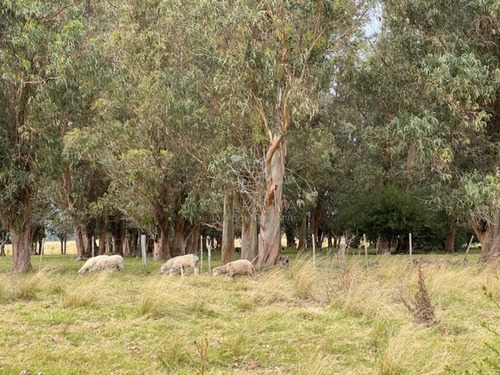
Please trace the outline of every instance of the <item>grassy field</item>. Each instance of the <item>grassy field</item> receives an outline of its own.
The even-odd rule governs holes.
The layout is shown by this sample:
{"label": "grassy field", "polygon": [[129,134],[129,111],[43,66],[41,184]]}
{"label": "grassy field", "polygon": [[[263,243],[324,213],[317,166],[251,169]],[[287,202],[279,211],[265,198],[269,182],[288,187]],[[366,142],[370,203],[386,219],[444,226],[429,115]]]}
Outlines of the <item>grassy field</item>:
{"label": "grassy field", "polygon": [[76,272],[83,263],[74,261],[74,255],[59,255],[58,243],[52,256],[47,248],[41,263],[37,255],[32,260],[35,271],[24,276],[10,273],[12,257],[0,257],[0,374],[17,374],[29,368],[32,373],[57,374],[457,374],[497,373],[500,360],[494,349],[500,347],[500,339],[492,331],[500,332],[500,281],[498,267],[482,268],[477,265],[477,254],[473,254],[468,265],[462,265],[463,255],[449,256],[425,255],[436,262],[424,266],[425,283],[439,322],[430,326],[415,323],[409,310],[397,300],[404,296],[410,301],[417,288],[418,267],[410,265],[407,256],[370,256],[370,261],[378,261],[378,266],[366,267],[364,257],[352,256],[343,268],[332,254],[320,252],[316,261],[316,270],[308,256],[292,254],[291,268],[261,271],[255,278],[243,278],[232,281],[224,277],[213,277],[205,271],[199,276],[171,277],[159,275],[160,262],[149,262],[146,268],[142,268],[140,259],[125,258],[126,272],[106,272],[79,277]]}

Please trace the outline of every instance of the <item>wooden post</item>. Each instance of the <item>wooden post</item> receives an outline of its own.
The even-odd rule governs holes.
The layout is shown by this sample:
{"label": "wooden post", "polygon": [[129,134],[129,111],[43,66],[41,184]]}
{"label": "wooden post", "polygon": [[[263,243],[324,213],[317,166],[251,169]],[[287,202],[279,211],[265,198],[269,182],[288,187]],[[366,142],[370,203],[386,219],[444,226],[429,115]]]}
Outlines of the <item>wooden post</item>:
{"label": "wooden post", "polygon": [[208,252],[208,270],[210,274],[211,272],[211,243],[209,240],[208,242],[207,248]]}
{"label": "wooden post", "polygon": [[410,260],[410,264],[413,265],[412,258],[412,236],[410,232],[409,234],[409,248]]}
{"label": "wooden post", "polygon": [[42,239],[42,248],[40,250],[39,268],[39,273],[41,269],[42,260],[43,252],[44,252],[43,249],[45,239]]}
{"label": "wooden post", "polygon": [[363,234],[363,245],[365,249],[365,253],[366,265],[368,266],[369,263],[368,258],[368,246],[366,242],[367,242],[366,239],[366,234]]}
{"label": "wooden post", "polygon": [[463,262],[464,264],[468,263],[468,259],[467,258],[470,247],[472,242],[474,238],[474,235],[472,235],[468,244],[466,251],[465,257]]}
{"label": "wooden post", "polygon": [[312,234],[312,239],[313,255],[313,267],[316,268],[316,261],[315,257],[316,253],[315,248],[315,236],[316,235]]}
{"label": "wooden post", "polygon": [[92,257],[96,256],[95,255],[94,237],[93,235],[91,238],[91,245]]}
{"label": "wooden post", "polygon": [[145,267],[147,266],[147,261],[146,242],[146,235],[141,235],[141,246],[142,262],[142,266]]}
{"label": "wooden post", "polygon": [[204,272],[203,271],[203,236],[200,236],[200,268],[200,273]]}

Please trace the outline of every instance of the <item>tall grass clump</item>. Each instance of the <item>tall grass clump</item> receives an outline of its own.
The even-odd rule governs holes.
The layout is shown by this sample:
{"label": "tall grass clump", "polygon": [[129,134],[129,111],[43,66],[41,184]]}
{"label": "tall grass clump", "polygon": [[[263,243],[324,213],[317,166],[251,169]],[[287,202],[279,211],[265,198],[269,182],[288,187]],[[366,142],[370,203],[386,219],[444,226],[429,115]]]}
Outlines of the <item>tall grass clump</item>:
{"label": "tall grass clump", "polygon": [[11,295],[14,300],[24,300],[28,301],[36,299],[38,294],[46,283],[47,279],[43,272],[39,272],[34,274],[20,275],[13,275],[11,281]]}
{"label": "tall grass clump", "polygon": [[289,279],[287,276],[287,271],[274,268],[275,269],[270,269],[259,275],[258,280],[245,280],[249,285],[249,286],[238,302],[237,307],[242,310],[252,309],[253,308],[263,306],[268,306],[277,303],[291,303],[295,297],[293,291],[285,286],[290,283]]}
{"label": "tall grass clump", "polygon": [[156,319],[167,317],[174,317],[177,319],[188,319],[191,314],[203,314],[209,311],[206,300],[204,300],[190,284],[189,278],[161,277],[151,278],[146,284],[140,300],[140,313],[146,317]]}
{"label": "tall grass clump", "polygon": [[72,283],[71,288],[64,288],[62,292],[60,292],[61,296],[61,306],[64,308],[70,308],[93,307],[97,306],[101,303],[104,303],[106,296],[107,287],[106,286],[106,281],[109,275],[109,272],[102,272],[96,275],[89,275],[85,277],[79,277],[77,282]]}
{"label": "tall grass clump", "polygon": [[290,267],[290,271],[293,282],[293,289],[296,297],[306,300],[318,300],[319,298],[318,292],[319,278],[318,272],[311,260],[305,257],[297,257]]}

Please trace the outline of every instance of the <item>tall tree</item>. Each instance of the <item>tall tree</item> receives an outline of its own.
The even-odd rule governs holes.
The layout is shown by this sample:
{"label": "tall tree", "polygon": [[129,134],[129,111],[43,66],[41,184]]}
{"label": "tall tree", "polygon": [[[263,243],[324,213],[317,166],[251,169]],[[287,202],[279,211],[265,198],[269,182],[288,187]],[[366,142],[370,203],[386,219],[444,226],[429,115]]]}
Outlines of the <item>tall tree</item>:
{"label": "tall tree", "polygon": [[0,85],[0,157],[2,161],[0,168],[0,210],[11,235],[13,248],[13,272],[24,272],[31,269],[30,254],[30,232],[34,205],[37,199],[38,185],[54,177],[53,173],[57,163],[55,157],[58,148],[56,138],[58,133],[56,125],[44,116],[44,112],[39,109],[51,99],[46,90],[54,83],[64,80],[64,68],[71,64],[65,57],[64,46],[73,43],[79,22],[69,17],[62,21],[62,14],[74,11],[79,5],[70,1],[53,2],[49,1],[27,2],[1,1],[0,6],[0,64],[1,68]]}
{"label": "tall tree", "polygon": [[367,116],[375,140],[385,144],[388,156],[405,156],[405,164],[399,163],[399,171],[408,177],[407,182],[426,189],[432,202],[448,211],[451,220],[455,216],[470,223],[482,244],[481,261],[487,262],[500,254],[499,207],[495,197],[499,193],[498,174],[498,139],[500,119],[497,113],[500,106],[498,66],[499,42],[499,4],[495,1],[394,1],[381,1],[383,8],[383,26],[373,54],[369,57],[367,68],[362,72],[364,87],[361,95],[365,98],[363,111]]}

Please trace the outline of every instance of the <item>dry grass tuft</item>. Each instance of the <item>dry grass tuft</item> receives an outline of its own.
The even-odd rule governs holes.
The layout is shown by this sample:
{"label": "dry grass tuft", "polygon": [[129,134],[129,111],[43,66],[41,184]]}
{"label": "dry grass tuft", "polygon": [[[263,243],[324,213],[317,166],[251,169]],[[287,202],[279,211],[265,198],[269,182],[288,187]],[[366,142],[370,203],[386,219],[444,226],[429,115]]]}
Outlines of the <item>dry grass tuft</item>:
{"label": "dry grass tuft", "polygon": [[435,314],[435,310],[425,283],[425,278],[421,266],[418,267],[418,286],[414,298],[411,298],[405,290],[401,287],[399,294],[396,298],[396,301],[401,303],[409,310],[413,317],[413,319],[417,324],[421,324],[428,327],[438,324],[438,321]]}
{"label": "dry grass tuft", "polygon": [[284,303],[293,301],[295,295],[287,288],[283,288],[283,286],[289,283],[286,272],[281,269],[272,269],[260,274],[257,280],[248,280],[247,283],[248,288],[237,303],[237,307],[242,310],[248,310],[258,306],[268,306],[277,303]]}
{"label": "dry grass tuft", "polygon": [[47,278],[43,272],[39,272],[35,274],[23,275],[17,275],[13,274],[11,281],[12,282],[11,291],[12,298],[15,300],[35,300],[38,294],[42,289],[47,282]]}
{"label": "dry grass tuft", "polygon": [[95,275],[91,275],[84,278],[80,277],[78,278],[78,282],[74,282],[70,290],[59,285],[55,285],[55,291],[61,294],[61,306],[64,308],[71,308],[94,307],[106,303],[106,293],[107,289],[105,286],[107,280],[109,276],[109,272],[101,272]]}
{"label": "dry grass tuft", "polygon": [[291,266],[290,270],[293,282],[293,289],[295,296],[301,299],[315,301],[322,299],[318,294],[319,290],[318,286],[320,282],[318,273],[314,266],[312,261],[305,257],[297,257]]}

